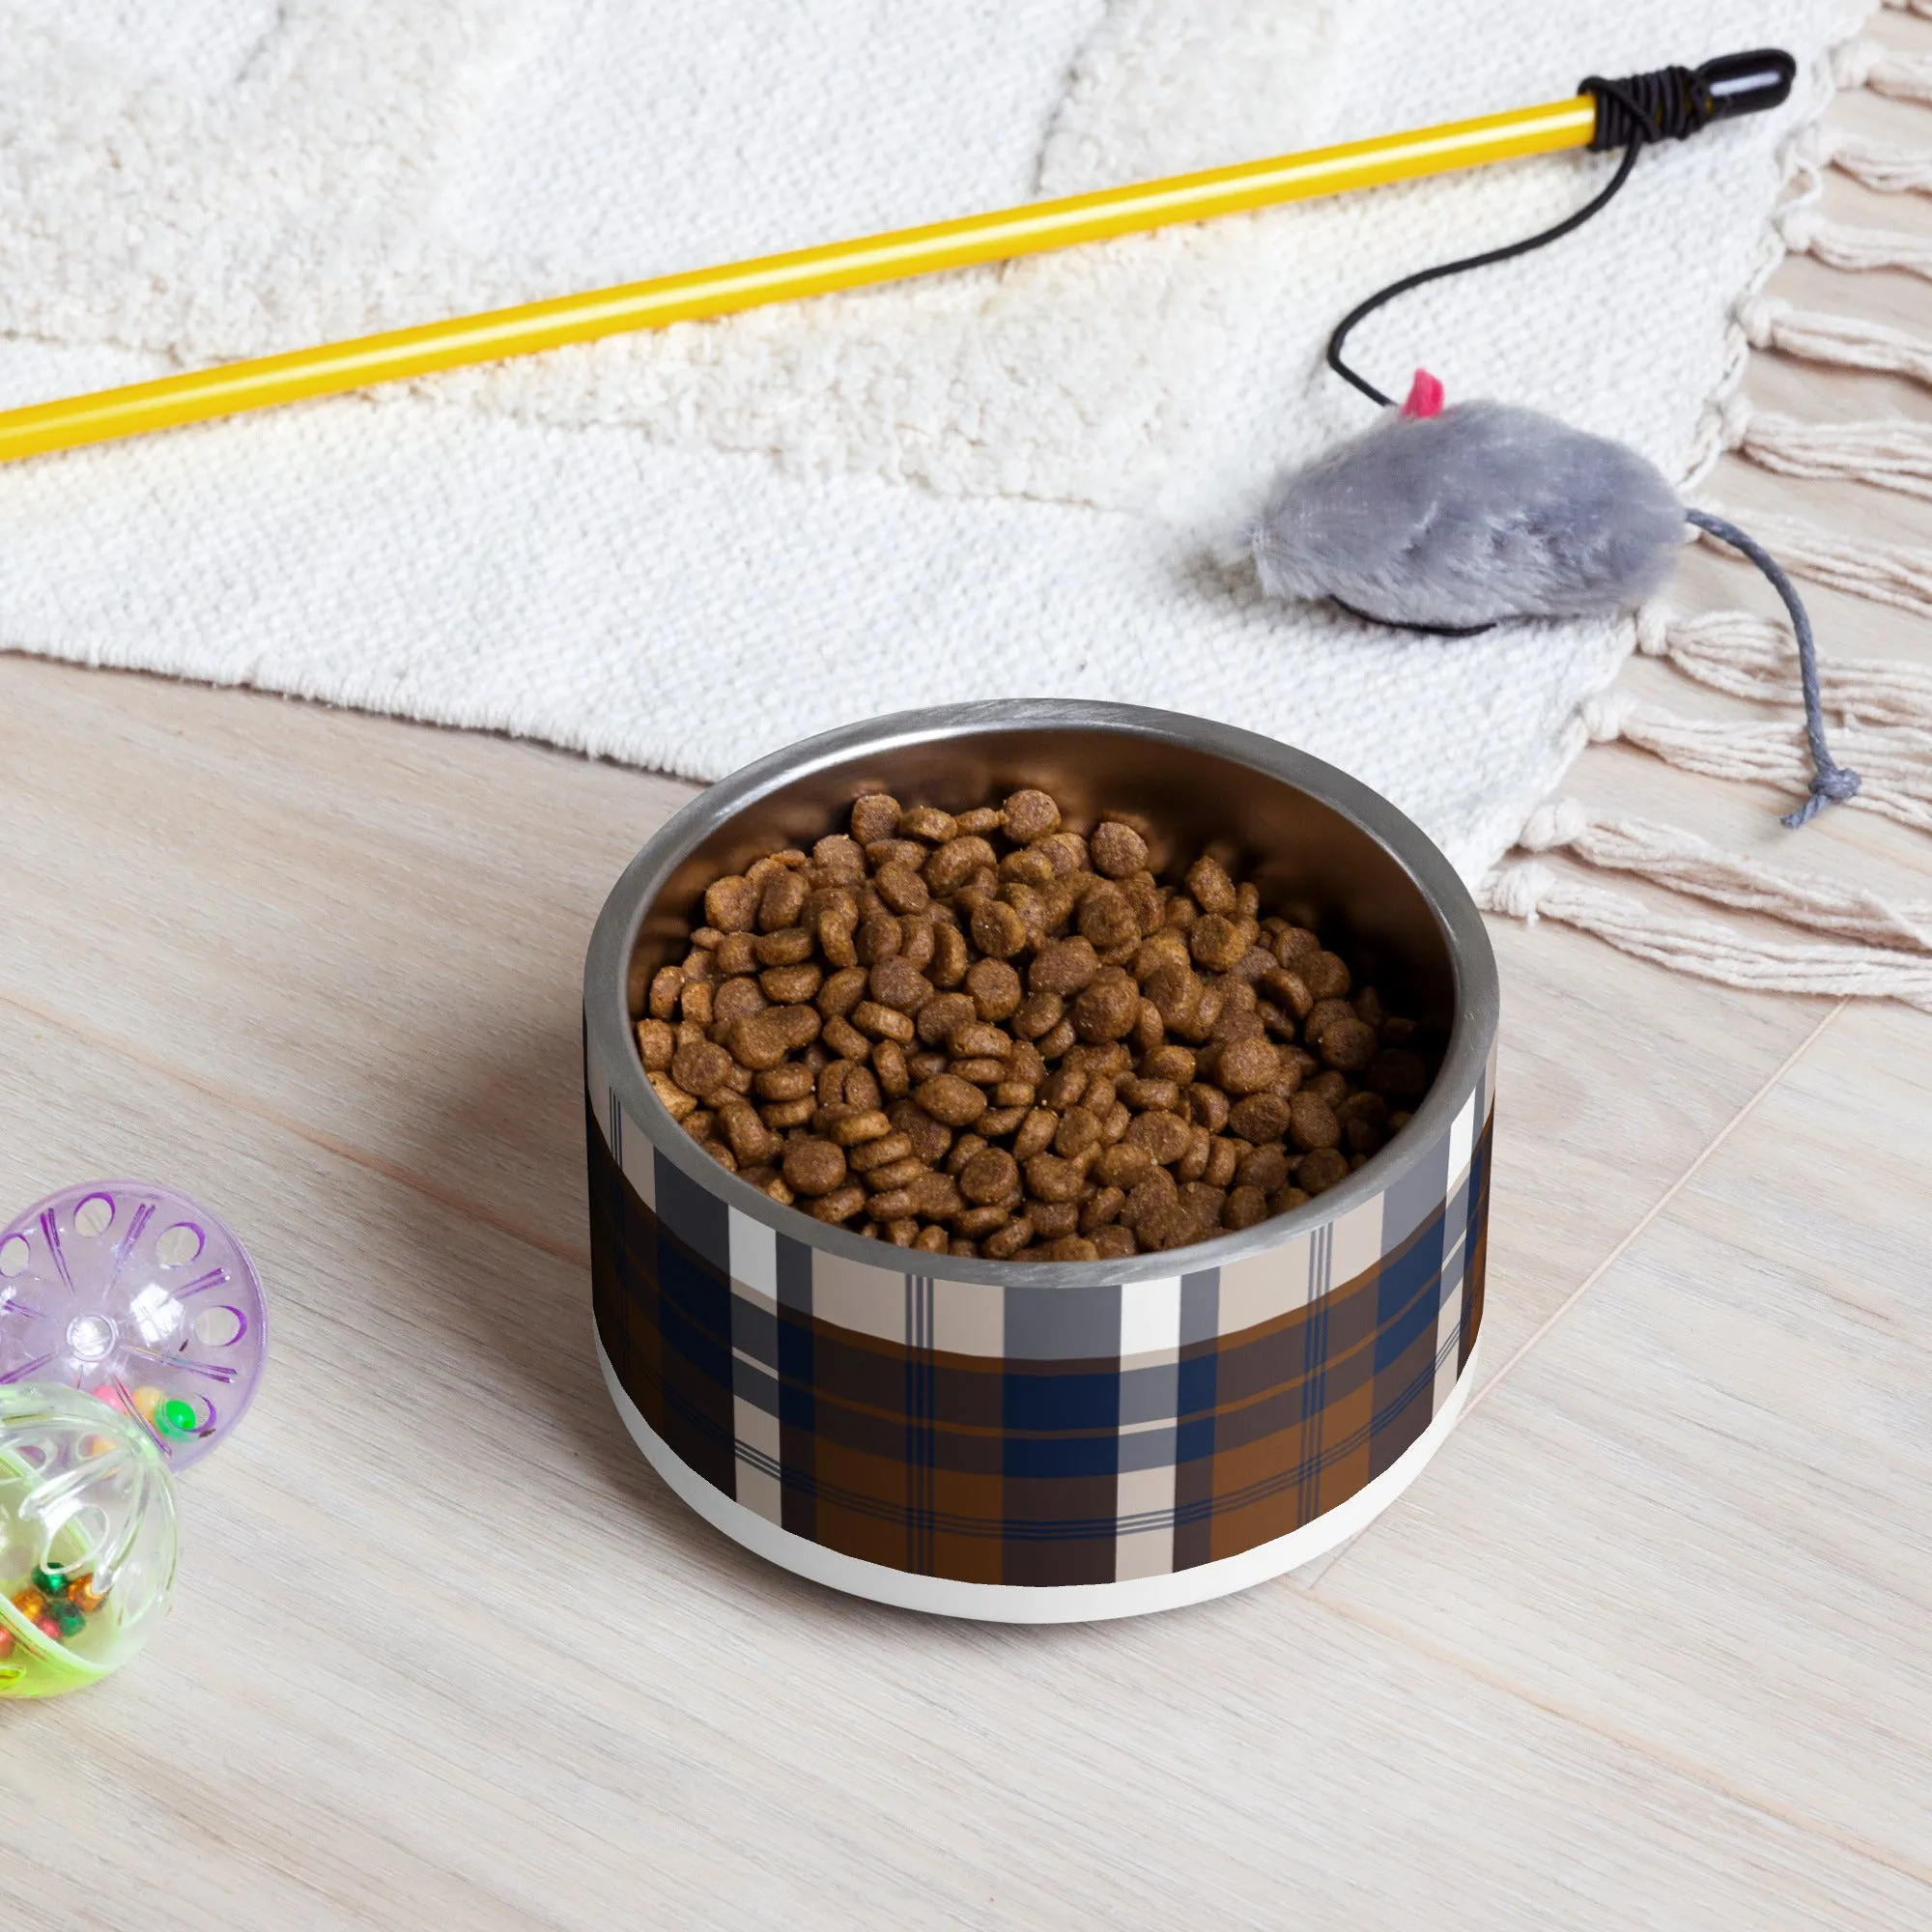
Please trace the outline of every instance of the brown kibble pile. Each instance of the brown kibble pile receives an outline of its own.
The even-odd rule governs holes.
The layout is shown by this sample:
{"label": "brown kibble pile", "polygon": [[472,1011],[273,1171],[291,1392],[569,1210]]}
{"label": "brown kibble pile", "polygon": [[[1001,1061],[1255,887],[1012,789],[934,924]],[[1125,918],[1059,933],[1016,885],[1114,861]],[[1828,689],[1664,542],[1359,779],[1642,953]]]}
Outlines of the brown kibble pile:
{"label": "brown kibble pile", "polygon": [[1210,853],[1196,860],[1179,886],[1155,879],[1147,838],[1122,815],[1084,833],[1065,826],[1055,799],[1029,788],[993,807],[956,815],[875,794],[854,803],[847,833],[768,856],[708,887],[687,958],[655,973],[636,1037],[650,1083],[669,1111],[714,1158],[779,1201],[902,1247],[1004,1260],[1090,1261],[1183,1246],[1290,1210],[1347,1178],[1405,1124],[1434,1077],[1433,1060],[1414,1021],[1394,1015],[1308,927],[1262,914],[1258,893]]}

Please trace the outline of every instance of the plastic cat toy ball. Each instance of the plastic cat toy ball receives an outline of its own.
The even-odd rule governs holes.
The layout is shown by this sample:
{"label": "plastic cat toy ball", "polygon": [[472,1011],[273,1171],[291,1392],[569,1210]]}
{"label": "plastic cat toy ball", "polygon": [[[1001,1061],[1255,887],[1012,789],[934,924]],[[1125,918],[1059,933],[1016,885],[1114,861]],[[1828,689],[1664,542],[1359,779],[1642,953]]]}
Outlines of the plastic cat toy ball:
{"label": "plastic cat toy ball", "polygon": [[166,1609],[175,1571],[176,1534],[172,1475],[206,1454],[243,1415],[259,1379],[267,1335],[260,1278],[239,1241],[217,1218],[174,1190],[134,1180],[83,1183],[43,1200],[0,1231],[0,1697],[45,1695],[94,1683],[132,1656]]}
{"label": "plastic cat toy ball", "polygon": [[71,1387],[22,1382],[0,1388],[0,1697],[40,1697],[82,1688],[112,1672],[141,1647],[167,1610],[176,1571],[177,1532],[173,1484],[155,1440],[136,1420]]}

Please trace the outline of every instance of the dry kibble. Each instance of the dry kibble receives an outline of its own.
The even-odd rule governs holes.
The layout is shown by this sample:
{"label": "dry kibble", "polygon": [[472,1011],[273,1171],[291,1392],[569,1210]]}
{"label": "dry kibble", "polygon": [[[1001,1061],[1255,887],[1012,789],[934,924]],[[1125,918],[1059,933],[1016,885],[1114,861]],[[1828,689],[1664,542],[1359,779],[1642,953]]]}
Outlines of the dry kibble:
{"label": "dry kibble", "polygon": [[1215,1082],[1224,1093],[1239,1096],[1260,1093],[1271,1087],[1280,1074],[1280,1060],[1275,1048],[1264,1038],[1252,1037],[1234,1041],[1220,1053]]}
{"label": "dry kibble", "polygon": [[1432,1078],[1431,1037],[1369,987],[1354,992],[1348,960],[1321,946],[1309,905],[1268,911],[1254,881],[1234,876],[1231,846],[1196,857],[1181,887],[1156,878],[1145,827],[1107,817],[1088,835],[1064,825],[1053,796],[1030,787],[960,815],[873,793],[854,801],[847,825],[802,852],[772,853],[709,885],[685,957],[651,974],[636,1027],[637,1050],[658,1097],[709,1155],[774,1199],[920,1253],[1093,1262],[1184,1246],[1288,1211],[1338,1183],[1402,1129]]}
{"label": "dry kibble", "polygon": [[1052,941],[1039,952],[1028,968],[1026,982],[1030,993],[1047,992],[1064,997],[1079,993],[1093,981],[1101,967],[1093,944],[1086,936]]}
{"label": "dry kibble", "polygon": [[1378,1042],[1375,1029],[1358,1019],[1340,1019],[1324,1030],[1319,1044],[1321,1057],[1330,1068],[1348,1073],[1361,1072],[1378,1053]]}
{"label": "dry kibble", "polygon": [[886,794],[868,794],[856,800],[852,807],[849,824],[852,838],[864,846],[890,838],[900,828],[902,814],[898,801]]}
{"label": "dry kibble", "polygon": [[750,932],[755,924],[760,898],[759,890],[746,877],[735,875],[719,879],[708,887],[704,895],[704,911],[707,924],[723,933]]}
{"label": "dry kibble", "polygon": [[847,1165],[844,1152],[831,1141],[817,1138],[803,1138],[787,1143],[782,1156],[781,1171],[785,1182],[799,1194],[814,1197],[825,1196],[841,1187],[846,1179]]}
{"label": "dry kibble", "polygon": [[1348,1157],[1334,1147],[1323,1147],[1308,1153],[1300,1163],[1296,1176],[1297,1184],[1310,1196],[1318,1195],[1346,1178],[1350,1170]]}
{"label": "dry kibble", "polygon": [[1295,1094],[1290,1104],[1289,1133],[1295,1147],[1305,1151],[1336,1148],[1341,1138],[1341,1126],[1328,1103],[1311,1091]]}
{"label": "dry kibble", "polygon": [[1015,842],[1024,845],[1052,833],[1059,828],[1061,814],[1056,801],[1046,792],[1035,789],[1024,789],[1014,793],[1006,800],[1002,810],[1004,832]]}
{"label": "dry kibble", "polygon": [[1142,835],[1126,824],[1109,821],[1096,828],[1088,842],[1094,869],[1110,879],[1122,879],[1143,868],[1148,864],[1148,845]]}
{"label": "dry kibble", "polygon": [[943,1073],[922,1082],[915,1090],[913,1097],[924,1112],[945,1125],[956,1128],[972,1124],[987,1110],[988,1102],[984,1094],[974,1084],[952,1073]]}

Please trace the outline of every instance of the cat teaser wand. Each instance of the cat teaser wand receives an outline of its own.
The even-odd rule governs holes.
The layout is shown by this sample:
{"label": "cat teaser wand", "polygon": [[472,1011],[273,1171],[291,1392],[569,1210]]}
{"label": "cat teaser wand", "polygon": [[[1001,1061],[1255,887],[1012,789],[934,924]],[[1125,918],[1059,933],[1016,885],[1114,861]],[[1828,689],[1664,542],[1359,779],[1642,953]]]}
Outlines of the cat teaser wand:
{"label": "cat teaser wand", "polygon": [[[1724,56],[1694,71],[1673,68],[1613,83],[1588,83],[1572,99],[1375,139],[1000,211],[251,359],[0,413],[0,461],[13,460],[607,336],[1067,246],[1169,225],[1565,149],[1632,147],[1659,130],[1685,135],[1707,123],[1773,108],[1788,97],[1794,70],[1788,55],[1760,52]],[[1650,103],[1650,123],[1634,125],[1626,102]]]}

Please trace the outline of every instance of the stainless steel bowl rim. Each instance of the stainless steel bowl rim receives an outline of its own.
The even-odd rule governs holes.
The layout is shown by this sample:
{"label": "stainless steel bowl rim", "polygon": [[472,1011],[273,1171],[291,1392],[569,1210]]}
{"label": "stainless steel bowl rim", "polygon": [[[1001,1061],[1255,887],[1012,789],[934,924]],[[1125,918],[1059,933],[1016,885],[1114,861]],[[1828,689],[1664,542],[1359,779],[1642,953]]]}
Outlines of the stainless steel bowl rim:
{"label": "stainless steel bowl rim", "polygon": [[741,1213],[791,1237],[866,1265],[892,1268],[903,1251],[776,1202],[706,1155],[657,1098],[637,1054],[628,1007],[630,962],[641,924],[655,898],[688,852],[753,803],[806,776],[868,753],[979,734],[1037,729],[1110,731],[1214,753],[1301,790],[1353,821],[1389,854],[1417,886],[1442,932],[1454,978],[1455,1014],[1447,1052],[1435,1083],[1406,1128],[1347,1179],[1287,1214],[1187,1247],[1097,1262],[1018,1263],[931,1255],[930,1271],[946,1281],[1049,1288],[1132,1282],[1217,1268],[1273,1250],[1382,1192],[1406,1156],[1433,1147],[1472,1090],[1488,1059],[1500,1009],[1493,952],[1473,898],[1439,848],[1394,804],[1334,766],[1281,742],[1229,724],[1150,708],[1092,700],[1035,698],[924,708],[857,722],[782,749],[711,785],[668,820],[628,865],[599,915],[585,958],[584,1013],[590,1039],[624,1110],[644,1126],[656,1149],[685,1175]]}

